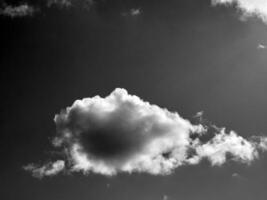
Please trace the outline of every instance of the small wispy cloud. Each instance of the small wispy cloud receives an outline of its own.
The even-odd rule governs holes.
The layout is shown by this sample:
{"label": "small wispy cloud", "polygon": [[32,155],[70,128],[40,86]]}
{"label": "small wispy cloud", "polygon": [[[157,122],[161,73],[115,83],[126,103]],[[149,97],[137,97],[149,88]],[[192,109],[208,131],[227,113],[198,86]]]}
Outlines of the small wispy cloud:
{"label": "small wispy cloud", "polygon": [[65,166],[65,162],[61,160],[58,160],[54,162],[50,162],[46,164],[41,166],[34,164],[29,164],[23,167],[24,170],[32,172],[33,176],[37,178],[41,178],[45,176],[52,176],[57,174],[63,170],[64,170]]}
{"label": "small wispy cloud", "polygon": [[263,20],[263,22],[267,23],[267,1],[265,0],[211,0],[213,6],[219,5],[234,6],[242,12],[242,14],[241,19],[245,19],[248,17],[255,16]]}
{"label": "small wispy cloud", "polygon": [[72,0],[47,0],[47,5],[48,7],[55,6],[64,7],[68,7],[72,6]]}
{"label": "small wispy cloud", "polygon": [[237,173],[234,173],[233,172],[232,177],[238,177],[241,176]]}
{"label": "small wispy cloud", "polygon": [[169,200],[168,196],[167,195],[163,195],[163,196],[162,200]]}
{"label": "small wispy cloud", "polygon": [[140,8],[133,8],[128,11],[122,12],[122,16],[137,16],[141,14],[142,12]]}
{"label": "small wispy cloud", "polygon": [[[68,107],[55,116],[55,121],[57,129],[57,134],[54,139],[53,144],[58,150],[64,154],[64,158],[55,162],[50,162],[42,166],[31,164],[24,167],[27,171],[31,171],[35,177],[51,176],[60,172],[64,169],[67,172],[83,172],[84,174],[93,173],[110,176],[123,172],[131,173],[136,172],[141,172],[156,175],[165,175],[169,174],[179,166],[199,164],[204,159],[209,161],[212,166],[220,166],[229,161],[233,161],[248,164],[258,158],[261,151],[267,150],[267,141],[266,137],[255,136],[247,139],[239,135],[235,131],[226,132],[225,128],[219,128],[214,125],[204,124],[193,124],[188,120],[183,118],[176,112],[171,112],[166,109],[149,103],[134,95],[130,95],[125,89],[116,88],[111,94],[104,98],[97,96],[75,101],[72,106]],[[203,112],[198,112],[197,117],[203,117]]]}
{"label": "small wispy cloud", "polygon": [[141,13],[141,9],[140,8],[136,9],[134,8],[130,10],[130,14],[133,16],[140,15]]}
{"label": "small wispy cloud", "polygon": [[11,17],[13,18],[18,17],[32,16],[37,10],[36,8],[32,6],[27,4],[28,3],[26,3],[19,5],[15,6],[9,5],[4,4],[3,8],[0,8],[0,15]]}
{"label": "small wispy cloud", "polygon": [[87,9],[92,7],[94,5],[95,1],[96,0],[44,0],[42,3],[38,2],[34,4],[32,4],[32,2],[25,0],[27,1],[23,1],[23,3],[16,5],[7,3],[6,1],[0,2],[0,15],[10,17],[12,18],[19,17],[33,16],[36,12],[40,11],[41,12],[44,8],[48,8],[55,7],[62,9],[65,8],[69,8],[77,6],[78,7]]}
{"label": "small wispy cloud", "polygon": [[262,44],[258,44],[257,49],[266,49],[267,48],[266,45]]}
{"label": "small wispy cloud", "polygon": [[248,178],[239,173],[236,172],[232,174],[232,178],[239,181],[248,181]]}

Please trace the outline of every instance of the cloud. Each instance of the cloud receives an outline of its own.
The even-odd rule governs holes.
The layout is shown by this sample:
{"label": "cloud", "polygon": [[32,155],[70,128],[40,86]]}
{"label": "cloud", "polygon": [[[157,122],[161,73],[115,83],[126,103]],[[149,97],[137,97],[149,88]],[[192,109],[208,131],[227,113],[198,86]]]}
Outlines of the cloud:
{"label": "cloud", "polygon": [[63,170],[64,170],[65,166],[65,161],[61,160],[57,160],[59,161],[51,162],[50,162],[42,166],[39,166],[34,164],[30,164],[26,166],[22,167],[27,171],[31,171],[34,177],[41,178],[45,176],[52,176],[57,174]]}
{"label": "cloud", "polygon": [[62,8],[68,8],[72,6],[79,6],[83,8],[88,8],[92,6],[95,2],[94,0],[45,0],[47,1],[46,5],[47,7],[56,6]]}
{"label": "cloud", "polygon": [[252,16],[256,16],[263,20],[266,24],[267,22],[267,1],[265,0],[212,0],[212,5],[226,5],[230,6],[233,5],[237,8],[242,11],[243,15],[242,14],[242,19],[246,19],[248,17]]}
{"label": "cloud", "polygon": [[93,8],[97,11],[103,11],[107,12],[110,10],[114,10],[118,14],[127,17],[134,17],[138,16],[142,14],[141,8],[136,7],[130,8],[127,2],[113,3],[108,1],[96,0],[45,0],[41,1],[33,2],[27,0],[22,3],[18,5],[14,5],[12,1],[7,0],[2,3],[0,1],[0,15],[8,16],[13,18],[16,17],[20,17],[31,16],[38,11],[43,11],[47,8],[54,8],[65,9],[70,8],[68,9],[75,8],[89,10]]}
{"label": "cloud", "polygon": [[163,196],[162,200],[168,200],[169,199],[167,195],[163,195]]}
{"label": "cloud", "polygon": [[141,9],[139,8],[134,8],[130,9],[129,15],[130,14],[132,16],[136,16],[141,14]]}
{"label": "cloud", "polygon": [[122,12],[121,15],[126,17],[127,16],[137,16],[141,14],[142,12],[140,8],[133,8],[128,11]]}
{"label": "cloud", "polygon": [[258,44],[257,49],[266,49],[266,45],[260,44]]}
{"label": "cloud", "polygon": [[198,139],[195,140],[195,145],[193,145],[195,152],[196,150],[196,154],[187,161],[192,164],[198,164],[201,159],[206,158],[210,161],[212,165],[221,165],[226,162],[228,156],[232,156],[232,160],[245,163],[248,163],[258,157],[258,153],[257,148],[259,147],[258,144],[252,142],[247,140],[242,137],[237,135],[234,131],[230,131],[230,133],[226,133],[224,128],[210,140],[206,144],[199,143]]}
{"label": "cloud", "polygon": [[4,4],[3,8],[0,8],[0,15],[2,15],[14,18],[16,17],[20,17],[31,16],[38,10],[32,6],[26,3],[16,6],[13,6]]}
{"label": "cloud", "polygon": [[62,7],[70,7],[72,4],[72,0],[47,0],[47,6],[50,7],[54,5]]}
{"label": "cloud", "polygon": [[45,8],[55,7],[60,8],[68,8],[76,6],[76,7],[85,8],[87,9],[94,5],[95,1],[93,0],[45,0],[41,2],[35,2],[35,4],[33,4],[29,1],[23,1],[23,3],[16,5],[11,4],[4,1],[3,1],[2,5],[0,2],[0,15],[7,16],[12,18],[19,17],[33,16],[37,11],[41,11]]}
{"label": "cloud", "polygon": [[[60,161],[61,167],[56,167],[52,164],[41,166],[30,165],[27,170],[32,171],[34,175],[53,175],[61,171],[65,166],[66,171],[71,172],[96,173],[110,176],[122,172],[132,173],[135,172],[142,172],[157,175],[164,175],[169,174],[178,167],[184,165],[194,165],[199,163],[204,159],[209,160],[212,165],[221,165],[230,160],[243,163],[249,163],[259,157],[260,150],[267,150],[267,139],[263,137],[255,137],[248,140],[238,135],[233,131],[226,133],[225,129],[214,128],[210,128],[206,125],[198,124],[193,124],[189,121],[183,118],[177,112],[171,112],[166,109],[149,103],[134,95],[130,95],[125,89],[116,88],[111,94],[104,98],[97,96],[75,101],[72,106],[68,107],[55,116],[54,120],[56,124],[57,134],[53,141],[53,145],[60,151],[64,152],[65,157],[65,161]],[[202,138],[210,135],[208,129],[212,130],[212,136],[206,141]],[[198,116],[204,114],[199,112]]]}
{"label": "cloud", "polygon": [[232,174],[232,177],[239,177],[240,175],[239,174],[235,172],[235,173]]}

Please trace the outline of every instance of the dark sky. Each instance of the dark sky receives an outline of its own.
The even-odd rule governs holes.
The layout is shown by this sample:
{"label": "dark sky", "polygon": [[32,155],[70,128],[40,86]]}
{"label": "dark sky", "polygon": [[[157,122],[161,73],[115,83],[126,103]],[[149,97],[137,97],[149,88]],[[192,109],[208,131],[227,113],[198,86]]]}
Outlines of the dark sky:
{"label": "dark sky", "polygon": [[[129,175],[125,174],[109,177],[91,174],[87,176],[77,173],[69,176],[60,175],[39,180],[22,170],[22,166],[34,161],[40,162],[54,153],[49,151],[51,146],[50,141],[55,134],[54,115],[77,99],[97,95],[106,96],[116,87],[126,88],[130,93],[135,94],[150,102],[180,113],[184,118],[190,118],[199,111],[204,111],[206,117],[218,125],[233,129],[243,136],[266,134],[267,126],[266,120],[267,110],[267,50],[257,48],[258,44],[267,44],[267,25],[253,17],[245,21],[239,20],[237,11],[233,8],[219,7],[212,7],[209,0],[187,0],[145,1],[135,1],[108,1],[98,4],[89,10],[78,6],[66,9],[53,7],[44,9],[33,16],[18,18],[0,17],[1,30],[0,34],[1,98],[1,128],[0,151],[2,159],[0,167],[0,198],[10,200],[16,199],[27,200],[35,199],[42,200],[88,200],[93,199],[104,200],[108,199],[121,200],[161,200],[165,194],[169,200],[265,200],[267,195],[267,159],[266,155],[253,162],[250,166],[230,163],[220,167],[211,167],[206,161],[196,166],[183,166],[168,176],[154,176],[143,174]],[[121,14],[133,8],[141,9],[141,14],[134,16]],[[239,175],[232,176],[233,172]]]}

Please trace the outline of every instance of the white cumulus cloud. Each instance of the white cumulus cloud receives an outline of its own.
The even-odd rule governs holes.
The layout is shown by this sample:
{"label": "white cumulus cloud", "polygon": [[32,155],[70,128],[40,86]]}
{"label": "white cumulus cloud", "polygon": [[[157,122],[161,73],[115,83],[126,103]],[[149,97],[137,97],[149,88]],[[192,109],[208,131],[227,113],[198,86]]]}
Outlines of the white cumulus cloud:
{"label": "white cumulus cloud", "polygon": [[118,88],[105,98],[98,96],[75,101],[72,106],[68,107],[55,116],[55,121],[57,129],[57,134],[53,141],[53,145],[60,151],[64,152],[64,156],[65,160],[58,161],[42,166],[29,165],[26,169],[33,172],[34,175],[53,175],[65,169],[69,172],[97,173],[110,176],[122,172],[132,173],[133,172],[143,172],[156,175],[163,175],[168,174],[178,167],[184,165],[193,165],[198,164],[201,160],[206,159],[210,161],[212,165],[221,165],[230,160],[245,163],[249,163],[258,157],[261,150],[266,150],[267,139],[263,137],[248,139],[243,138],[233,131],[226,133],[225,129],[213,128],[213,133],[208,141],[204,141],[202,137],[208,134],[209,126],[198,124],[196,125],[183,118],[176,112],[171,112],[166,109],[149,103],[134,95],[130,95],[125,89]]}
{"label": "white cumulus cloud", "polygon": [[238,9],[242,11],[243,15],[243,17],[256,16],[260,18],[266,23],[267,23],[267,1],[265,0],[212,0],[212,5],[235,5]]}

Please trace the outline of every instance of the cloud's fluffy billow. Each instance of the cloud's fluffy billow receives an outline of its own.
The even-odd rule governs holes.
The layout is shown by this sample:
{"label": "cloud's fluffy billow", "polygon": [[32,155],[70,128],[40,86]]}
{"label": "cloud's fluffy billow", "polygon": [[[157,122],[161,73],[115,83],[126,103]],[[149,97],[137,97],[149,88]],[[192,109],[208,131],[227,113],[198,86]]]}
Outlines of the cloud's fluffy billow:
{"label": "cloud's fluffy billow", "polygon": [[250,16],[256,16],[260,18],[266,23],[267,23],[267,1],[265,0],[212,0],[212,5],[222,5],[220,4],[227,5],[234,5],[239,9],[242,11],[243,15],[242,17],[243,19]]}
{"label": "cloud's fluffy billow", "polygon": [[[34,175],[38,177],[54,175],[64,169],[68,172],[80,171],[84,173],[96,173],[106,175],[114,175],[120,172],[144,172],[156,175],[159,174],[168,174],[178,167],[184,165],[191,165],[198,164],[202,159],[206,159],[210,161],[212,165],[221,165],[229,160],[245,163],[249,163],[258,157],[260,150],[267,150],[267,140],[263,137],[255,137],[248,140],[238,135],[234,132],[226,133],[224,129],[220,129],[214,126],[212,129],[212,135],[205,139],[202,138],[210,134],[208,125],[201,124],[195,125],[183,118],[177,112],[171,112],[156,105],[152,105],[136,96],[128,94],[125,89],[115,89],[111,94],[104,98],[97,96],[75,101],[72,106],[68,107],[55,116],[55,121],[57,129],[57,134],[53,141],[53,145],[60,151],[64,152],[65,159],[50,163],[44,166],[36,166],[31,164],[23,168],[27,170],[32,171]],[[202,113],[198,113],[198,117],[202,117]]]}

